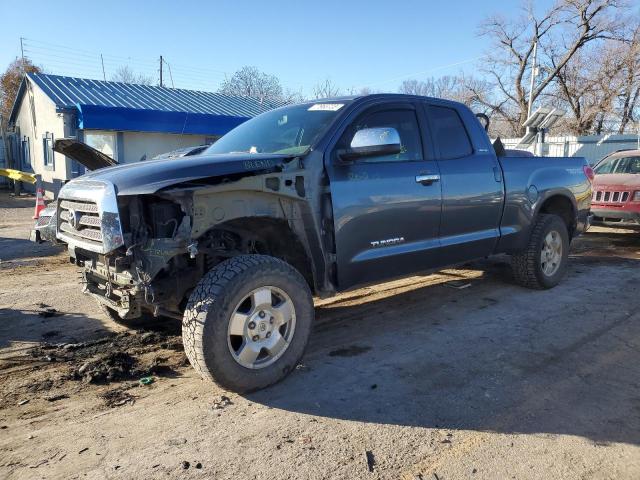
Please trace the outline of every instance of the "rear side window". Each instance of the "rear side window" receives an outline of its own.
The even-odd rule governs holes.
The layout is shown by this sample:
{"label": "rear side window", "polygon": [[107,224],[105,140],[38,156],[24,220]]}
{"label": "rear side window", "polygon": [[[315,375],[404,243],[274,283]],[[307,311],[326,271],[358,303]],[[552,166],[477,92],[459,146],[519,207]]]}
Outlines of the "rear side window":
{"label": "rear side window", "polygon": [[429,106],[428,110],[435,141],[439,146],[441,158],[446,159],[458,158],[471,155],[473,151],[471,143],[463,123],[455,109],[438,106]]}

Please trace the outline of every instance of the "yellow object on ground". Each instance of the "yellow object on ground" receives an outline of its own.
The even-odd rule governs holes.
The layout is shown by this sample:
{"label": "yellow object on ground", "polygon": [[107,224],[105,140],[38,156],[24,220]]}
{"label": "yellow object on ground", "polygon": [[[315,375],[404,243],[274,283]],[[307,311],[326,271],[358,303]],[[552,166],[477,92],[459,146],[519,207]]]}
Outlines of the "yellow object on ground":
{"label": "yellow object on ground", "polygon": [[27,173],[18,170],[10,169],[0,169],[0,176],[4,176],[14,180],[16,180],[33,184],[37,183],[36,182],[36,178],[35,174]]}

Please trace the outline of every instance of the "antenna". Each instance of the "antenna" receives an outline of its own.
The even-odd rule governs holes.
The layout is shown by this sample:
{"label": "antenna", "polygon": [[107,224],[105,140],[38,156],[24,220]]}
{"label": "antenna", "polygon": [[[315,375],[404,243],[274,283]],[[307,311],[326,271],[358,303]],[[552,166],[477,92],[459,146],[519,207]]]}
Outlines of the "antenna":
{"label": "antenna", "polygon": [[106,81],[106,77],[104,65],[103,55],[101,53],[100,55],[102,67],[103,76],[103,80]]}
{"label": "antenna", "polygon": [[27,75],[26,74],[25,64],[24,49],[23,42],[24,38],[20,36],[21,59],[22,71],[23,76]]}

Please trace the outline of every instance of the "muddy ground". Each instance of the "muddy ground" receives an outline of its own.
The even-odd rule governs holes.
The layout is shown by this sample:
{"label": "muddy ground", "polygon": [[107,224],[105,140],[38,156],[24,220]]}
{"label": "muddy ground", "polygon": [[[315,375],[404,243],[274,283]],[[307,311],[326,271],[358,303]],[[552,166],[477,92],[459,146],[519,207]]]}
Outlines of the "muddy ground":
{"label": "muddy ground", "polygon": [[640,303],[639,286],[640,234],[596,229],[574,243],[568,276],[562,285],[550,291],[529,291],[513,285],[505,259],[498,258],[434,274],[378,285],[317,302],[317,321],[304,362],[285,381],[265,391],[246,396],[232,394],[200,380],[184,360],[177,323],[159,323],[131,329],[110,322],[78,287],[78,271],[59,249],[27,243],[34,199],[14,199],[2,192],[0,204],[0,478],[78,478],[407,479],[511,478],[640,479]]}

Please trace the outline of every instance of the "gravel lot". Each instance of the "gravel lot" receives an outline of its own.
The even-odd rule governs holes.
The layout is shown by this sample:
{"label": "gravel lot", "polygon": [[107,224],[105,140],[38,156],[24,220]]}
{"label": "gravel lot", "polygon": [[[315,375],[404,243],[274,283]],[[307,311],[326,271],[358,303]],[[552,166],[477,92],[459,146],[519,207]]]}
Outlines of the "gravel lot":
{"label": "gravel lot", "polygon": [[[282,383],[259,393],[241,397],[201,381],[184,361],[176,323],[145,325],[138,332],[108,321],[90,298],[80,293],[78,273],[60,249],[28,243],[34,198],[13,199],[3,192],[0,203],[0,478],[71,478],[414,479],[506,478],[635,479],[640,477],[640,304],[639,293],[640,234],[596,228],[574,243],[568,276],[560,286],[550,291],[529,291],[513,285],[506,260],[499,258],[349,292],[336,298],[317,302],[317,323],[303,364]],[[142,387],[137,380],[151,373],[155,382]]]}

